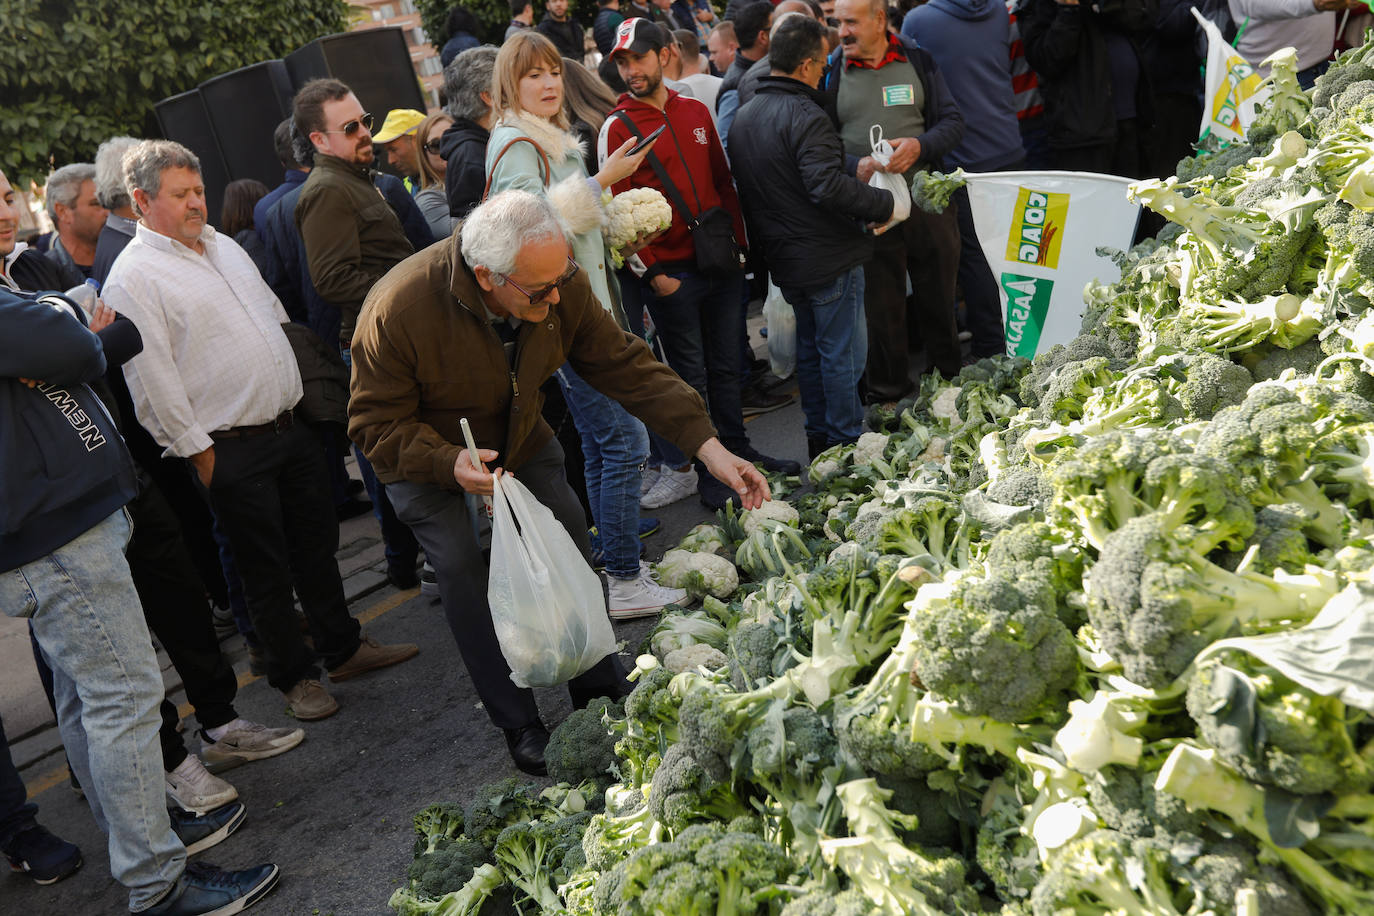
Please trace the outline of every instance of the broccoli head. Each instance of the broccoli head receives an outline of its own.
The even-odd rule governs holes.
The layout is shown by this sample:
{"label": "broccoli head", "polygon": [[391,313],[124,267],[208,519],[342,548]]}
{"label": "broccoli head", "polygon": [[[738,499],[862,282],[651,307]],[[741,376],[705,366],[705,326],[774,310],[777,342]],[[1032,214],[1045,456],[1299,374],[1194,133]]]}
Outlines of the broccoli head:
{"label": "broccoli head", "polygon": [[1032,892],[1031,903],[1033,916],[1055,916],[1067,912],[1108,912],[1121,916],[1183,916],[1174,903],[1176,890],[1172,882],[1168,849],[1149,840],[1132,838],[1112,830],[1096,830],[1060,848],[1048,865],[1044,877]]}
{"label": "broccoli head", "polygon": [[858,891],[853,888],[838,892],[822,889],[807,892],[789,902],[781,911],[781,916],[868,916],[872,910],[872,904]]}
{"label": "broccoli head", "polygon": [[719,824],[704,824],[686,828],[674,840],[639,849],[623,865],[623,877],[606,912],[615,912],[625,916],[649,916],[666,912],[686,916],[733,916],[764,911],[793,869],[785,850],[752,832],[729,832]]}
{"label": "broccoli head", "polygon": [[738,691],[744,691],[754,688],[761,680],[773,678],[779,674],[778,663],[786,664],[791,658],[787,644],[769,623],[747,619],[739,622],[729,635],[727,643],[727,656],[730,662],[731,685]]}
{"label": "broccoli head", "polygon": [[694,821],[705,820],[727,820],[748,811],[744,802],[735,796],[727,782],[718,781],[708,774],[684,741],[669,748],[654,773],[650,786],[649,809],[655,819],[671,828],[680,828]]}
{"label": "broccoli head", "polygon": [[489,849],[494,846],[497,836],[509,825],[535,816],[539,808],[539,796],[537,787],[530,783],[521,783],[513,776],[479,787],[472,802],[465,808],[466,835]]}
{"label": "broccoli head", "polygon": [[462,808],[458,804],[440,803],[428,806],[414,816],[413,822],[416,835],[414,854],[418,856],[436,849],[444,841],[455,839],[463,833],[465,822]]}
{"label": "broccoli head", "polygon": [[1244,653],[1228,653],[1226,662],[1213,658],[1203,663],[1190,682],[1187,698],[1188,711],[1198,725],[1200,737],[1215,749],[1223,761],[1249,780],[1300,794],[1366,792],[1374,781],[1374,770],[1354,745],[1345,706],[1338,698],[1318,696]]}
{"label": "broccoli head", "polygon": [[1042,506],[1053,494],[1053,489],[1041,473],[1033,468],[1022,466],[1013,466],[1003,471],[987,488],[987,497],[994,502],[1015,506]]}
{"label": "broccoli head", "polygon": [[603,697],[592,700],[585,708],[574,710],[551,734],[545,752],[545,760],[549,777],[558,783],[576,785],[587,780],[608,782],[616,763],[615,753],[616,733],[605,724],[607,716],[613,720],[622,718],[624,714],[620,704]]}
{"label": "broccoli head", "polygon": [[1176,394],[1189,420],[1210,419],[1220,408],[1242,403],[1255,380],[1248,369],[1230,360],[1205,351],[1180,355],[1174,362],[1183,372],[1185,377]]}
{"label": "broccoli head", "polygon": [[407,875],[415,892],[427,898],[438,898],[462,888],[472,877],[475,870],[483,865],[492,861],[491,853],[479,843],[464,837],[443,841],[433,850],[415,858],[408,869]]}

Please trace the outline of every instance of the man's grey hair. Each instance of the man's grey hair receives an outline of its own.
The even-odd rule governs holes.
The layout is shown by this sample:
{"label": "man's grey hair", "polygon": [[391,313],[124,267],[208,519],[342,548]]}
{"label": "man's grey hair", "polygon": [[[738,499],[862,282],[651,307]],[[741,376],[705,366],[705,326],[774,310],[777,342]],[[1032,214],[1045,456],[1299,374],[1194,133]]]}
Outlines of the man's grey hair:
{"label": "man's grey hair", "polygon": [[556,213],[545,198],[525,191],[507,190],[494,195],[470,212],[461,225],[460,238],[462,256],[470,268],[484,267],[496,275],[495,281],[499,286],[508,275],[514,272],[518,254],[525,245],[535,242],[567,239]]}
{"label": "man's grey hair", "polygon": [[96,166],[90,163],[72,163],[59,168],[49,175],[44,192],[46,211],[55,224],[57,220],[57,212],[56,208],[59,204],[69,209],[74,208],[83,184],[87,181],[94,181],[96,174]]}
{"label": "man's grey hair", "polygon": [[125,183],[131,199],[136,190],[142,190],[150,197],[156,197],[160,189],[163,171],[172,168],[188,168],[200,174],[201,170],[198,158],[185,146],[170,140],[144,140],[128,150],[123,157],[122,164]]}
{"label": "man's grey hair", "polygon": [[124,181],[122,161],[125,153],[140,142],[137,138],[126,136],[116,136],[101,143],[97,150],[95,158],[95,186],[97,198],[102,206],[110,210],[116,210],[131,205],[131,199]]}
{"label": "man's grey hair", "polygon": [[492,46],[486,45],[464,51],[455,57],[444,70],[444,89],[447,99],[445,109],[451,116],[477,122],[488,114],[490,107],[481,97],[482,91],[491,92],[494,67],[498,49]]}

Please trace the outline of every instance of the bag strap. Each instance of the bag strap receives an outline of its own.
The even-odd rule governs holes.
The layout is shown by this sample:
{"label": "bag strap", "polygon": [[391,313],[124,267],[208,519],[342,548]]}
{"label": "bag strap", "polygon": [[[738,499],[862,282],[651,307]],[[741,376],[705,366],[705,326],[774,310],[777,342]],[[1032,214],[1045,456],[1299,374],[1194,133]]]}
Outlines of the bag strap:
{"label": "bag strap", "polygon": [[551,172],[547,155],[540,145],[530,137],[518,136],[509,141],[500,149],[489,170],[480,201],[487,201],[496,168],[501,159],[510,148],[517,143],[526,142],[533,146],[539,155],[541,168],[541,179],[543,184],[547,189]]}
{"label": "bag strap", "polygon": [[[655,153],[651,150],[646,158],[652,168],[664,187],[666,193],[672,203],[682,214],[689,229],[696,224],[696,216],[687,205],[680,192],[669,176],[665,167]],[[625,111],[617,111],[612,113],[626,125],[627,129],[639,140],[644,140],[644,135]]]}

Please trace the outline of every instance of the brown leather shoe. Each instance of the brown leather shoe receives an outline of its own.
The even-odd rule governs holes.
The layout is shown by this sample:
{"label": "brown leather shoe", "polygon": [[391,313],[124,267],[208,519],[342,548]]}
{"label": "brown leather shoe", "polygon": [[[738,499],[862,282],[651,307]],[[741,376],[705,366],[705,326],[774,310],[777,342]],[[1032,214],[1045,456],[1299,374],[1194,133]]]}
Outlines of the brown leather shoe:
{"label": "brown leather shoe", "polygon": [[364,636],[357,650],[346,662],[329,671],[330,682],[337,682],[408,660],[418,654],[418,645],[412,644],[382,645],[372,636]]}
{"label": "brown leather shoe", "polygon": [[336,713],[339,708],[338,704],[328,692],[320,681],[312,679],[303,679],[283,694],[288,702],[288,714],[299,720],[312,721],[324,719]]}

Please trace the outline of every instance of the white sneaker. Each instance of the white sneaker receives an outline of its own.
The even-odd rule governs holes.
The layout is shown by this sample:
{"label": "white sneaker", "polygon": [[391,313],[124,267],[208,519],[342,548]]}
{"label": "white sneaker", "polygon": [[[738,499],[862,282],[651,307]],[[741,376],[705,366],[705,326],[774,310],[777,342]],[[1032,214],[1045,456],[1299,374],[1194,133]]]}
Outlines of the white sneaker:
{"label": "white sneaker", "polygon": [[300,728],[272,728],[239,718],[227,724],[226,730],[218,740],[212,740],[208,734],[202,733],[202,756],[210,772],[220,772],[250,761],[269,758],[290,750],[300,744],[304,737],[304,731]]}
{"label": "white sneaker", "polygon": [[650,491],[660,478],[662,468],[659,466],[650,467],[646,466],[641,475],[641,498]]}
{"label": "white sneaker", "polygon": [[608,613],[612,620],[626,620],[658,614],[666,604],[685,604],[687,600],[686,590],[665,587],[655,582],[647,567],[641,566],[639,573],[634,579],[623,579],[608,575]]}
{"label": "white sneaker", "polygon": [[165,774],[166,792],[175,804],[199,816],[234,801],[238,798],[238,792],[231,784],[211,774],[196,755],[190,755],[174,770]]}
{"label": "white sneaker", "polygon": [[665,465],[657,480],[651,489],[640,497],[641,508],[652,509],[660,508],[672,504],[696,494],[698,487],[698,479],[695,469],[691,467],[684,471],[679,471]]}

